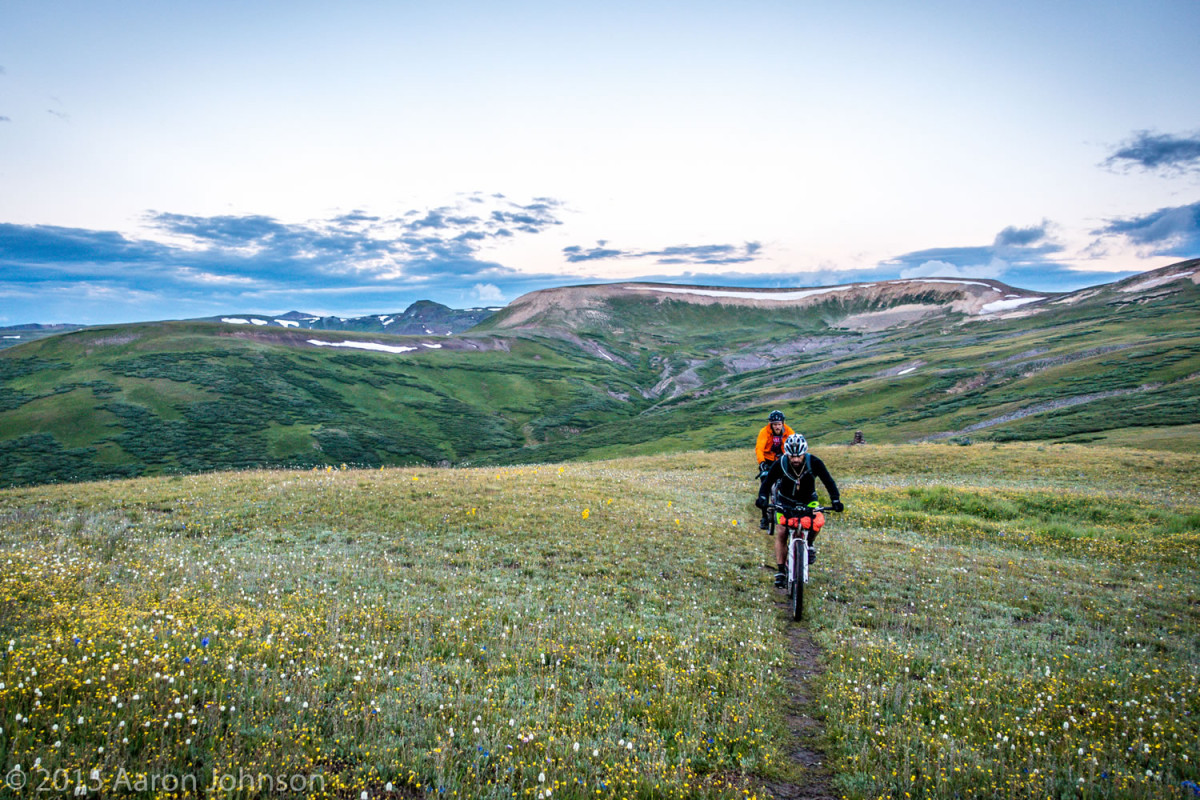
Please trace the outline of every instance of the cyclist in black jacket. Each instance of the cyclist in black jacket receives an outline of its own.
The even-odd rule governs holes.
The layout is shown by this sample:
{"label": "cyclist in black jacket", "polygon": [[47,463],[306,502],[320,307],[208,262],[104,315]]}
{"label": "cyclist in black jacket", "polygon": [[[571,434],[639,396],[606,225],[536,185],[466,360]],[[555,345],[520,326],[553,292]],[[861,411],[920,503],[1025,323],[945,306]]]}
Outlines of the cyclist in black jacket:
{"label": "cyclist in black jacket", "polygon": [[806,529],[810,563],[815,561],[814,541],[824,521],[822,514],[810,510],[817,507],[816,479],[820,479],[829,495],[832,509],[840,513],[844,508],[837,485],[822,460],[810,453],[805,437],[795,433],[784,442],[783,456],[773,464],[769,473],[762,482],[756,504],[759,508],[776,507],[776,532],[775,551],[777,566],[775,581],[776,586],[786,585],[785,562],[787,542],[785,525],[779,524],[785,519],[795,516],[807,519]]}

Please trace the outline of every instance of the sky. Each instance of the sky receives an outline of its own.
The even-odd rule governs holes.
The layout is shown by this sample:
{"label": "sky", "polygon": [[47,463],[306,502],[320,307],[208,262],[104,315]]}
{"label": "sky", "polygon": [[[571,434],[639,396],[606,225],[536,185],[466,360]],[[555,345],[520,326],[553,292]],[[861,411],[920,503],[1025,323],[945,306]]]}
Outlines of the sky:
{"label": "sky", "polygon": [[531,290],[632,279],[719,286],[804,287],[917,276],[990,278],[1033,291],[1070,291],[1200,256],[1200,6],[1197,0],[884,2],[582,0],[575,2],[180,0],[6,0],[0,7],[0,326],[64,322],[95,324],[295,310],[347,316],[397,312],[423,298],[458,307],[500,306]]}

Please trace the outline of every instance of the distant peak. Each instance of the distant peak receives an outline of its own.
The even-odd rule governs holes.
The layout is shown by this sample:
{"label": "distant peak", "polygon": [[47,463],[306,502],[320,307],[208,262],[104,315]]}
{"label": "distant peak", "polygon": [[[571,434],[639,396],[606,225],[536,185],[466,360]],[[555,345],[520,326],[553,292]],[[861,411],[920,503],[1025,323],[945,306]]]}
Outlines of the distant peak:
{"label": "distant peak", "polygon": [[423,311],[448,311],[452,310],[448,306],[429,300],[420,300],[413,303],[405,310],[404,314],[411,314]]}

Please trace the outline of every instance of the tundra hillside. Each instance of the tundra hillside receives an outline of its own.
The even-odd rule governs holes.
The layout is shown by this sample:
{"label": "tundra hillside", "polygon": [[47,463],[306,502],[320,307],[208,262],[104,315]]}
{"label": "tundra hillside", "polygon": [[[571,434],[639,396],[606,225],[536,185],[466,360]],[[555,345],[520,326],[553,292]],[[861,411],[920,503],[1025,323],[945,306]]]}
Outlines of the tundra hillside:
{"label": "tundra hillside", "polygon": [[[526,467],[275,470],[168,477],[0,490],[0,753],[0,766],[21,798],[46,785],[66,793],[191,796],[278,792],[283,785],[317,797],[766,798],[769,786],[805,784],[783,717],[794,658],[788,650],[788,621],[763,563],[767,542],[755,528],[745,452],[684,454]],[[933,444],[817,448],[840,480],[848,507],[822,533],[808,621],[829,666],[814,693],[837,789],[846,798],[1060,797],[1125,798],[1189,797],[1200,780],[1200,549],[1200,456],[1069,444]]]}
{"label": "tundra hillside", "polygon": [[269,466],[486,464],[552,462],[746,446],[749,425],[777,406],[816,444],[846,442],[860,429],[869,442],[968,441],[1096,442],[1196,452],[1200,445],[1200,262],[1187,262],[1067,295],[1041,296],[989,281],[917,279],[798,290],[746,290],[638,284],[580,287],[532,292],[459,335],[410,337],[234,323],[176,322],[90,328],[0,350],[0,481],[7,485]]}

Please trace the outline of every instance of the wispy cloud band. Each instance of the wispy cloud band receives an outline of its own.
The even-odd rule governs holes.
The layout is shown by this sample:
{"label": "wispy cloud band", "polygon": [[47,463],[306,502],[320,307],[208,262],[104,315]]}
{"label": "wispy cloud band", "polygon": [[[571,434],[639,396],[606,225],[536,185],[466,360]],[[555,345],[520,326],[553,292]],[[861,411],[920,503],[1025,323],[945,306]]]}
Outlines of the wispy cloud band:
{"label": "wispy cloud band", "polygon": [[[444,299],[499,301],[498,286],[543,285],[551,276],[530,275],[481,257],[480,250],[489,242],[520,235],[534,235],[560,223],[561,202],[544,197],[522,204],[498,195],[478,195],[456,205],[412,211],[390,218],[355,211],[324,220],[289,224],[264,215],[201,216],[159,212],[147,214],[143,235],[52,226],[0,224],[0,318],[9,318],[28,303],[16,301],[36,285],[48,300],[45,320],[90,321],[100,299],[122,291],[139,300],[159,296],[162,304],[194,309],[193,315],[216,313],[291,296],[333,300],[342,308],[350,296],[390,309],[436,295]],[[53,301],[73,295],[73,304]],[[138,318],[163,318],[162,313]]]}
{"label": "wispy cloud band", "polygon": [[1105,160],[1104,165],[1113,168],[1140,168],[1147,171],[1174,173],[1200,168],[1200,133],[1183,135],[1157,134],[1147,131],[1139,131]]}
{"label": "wispy cloud band", "polygon": [[570,246],[562,249],[566,260],[571,263],[611,260],[648,260],[660,265],[723,265],[749,263],[757,259],[763,247],[757,242],[747,242],[741,245],[723,244],[694,246],[690,245],[679,245],[656,250],[622,250],[608,247],[606,241],[599,241],[595,247],[586,249],[580,246]]}
{"label": "wispy cloud band", "polygon": [[1094,231],[1095,235],[1102,237],[1118,237],[1143,250],[1145,255],[1152,255],[1188,258],[1200,255],[1200,202],[1187,205],[1161,208],[1146,214],[1110,220],[1106,225]]}

